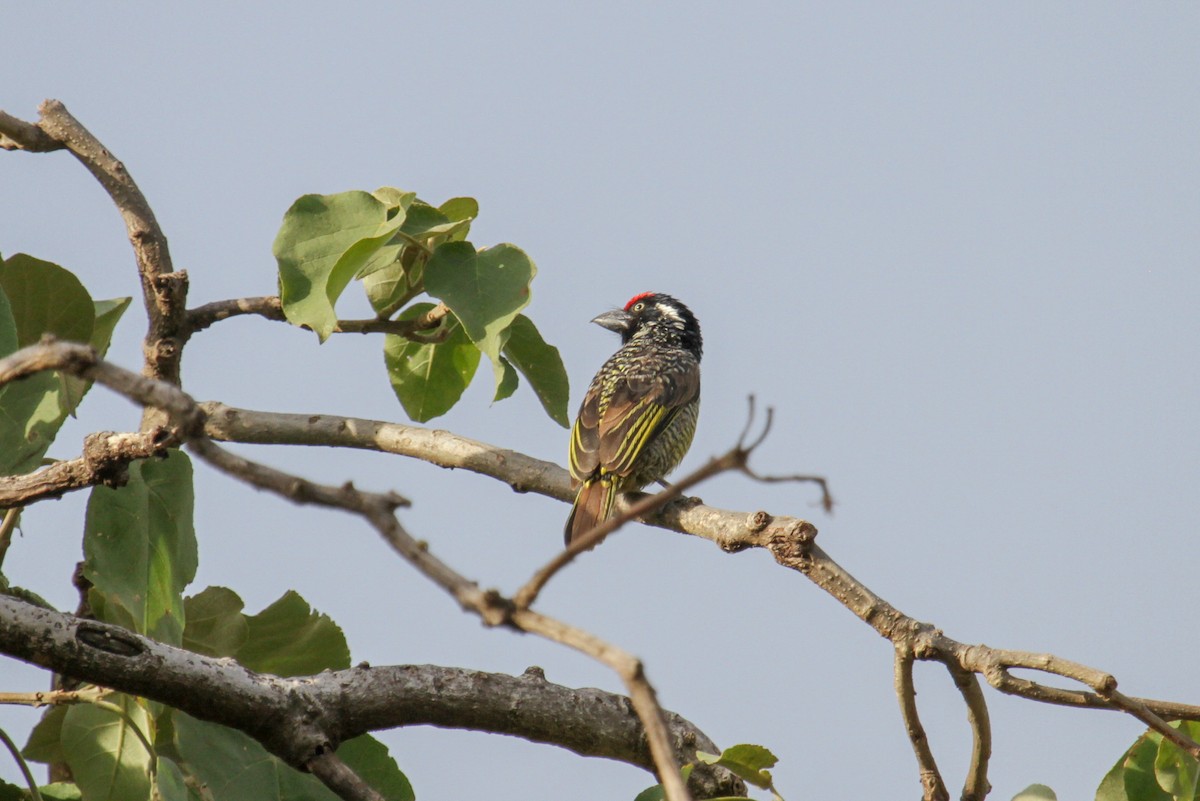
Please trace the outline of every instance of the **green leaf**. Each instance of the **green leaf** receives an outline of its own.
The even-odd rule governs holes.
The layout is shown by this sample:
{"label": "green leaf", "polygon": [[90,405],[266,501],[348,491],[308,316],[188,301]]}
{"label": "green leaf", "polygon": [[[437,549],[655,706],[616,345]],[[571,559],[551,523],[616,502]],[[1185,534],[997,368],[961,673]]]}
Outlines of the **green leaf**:
{"label": "green leaf", "polygon": [[28,740],[21,753],[28,760],[49,764],[65,762],[66,758],[61,743],[63,722],[68,708],[66,705],[48,708],[31,732]]}
{"label": "green leaf", "polygon": [[212,657],[233,657],[248,638],[249,626],[243,611],[243,601],[235,592],[225,587],[210,586],[198,594],[184,599],[186,624],[183,634],[183,648]]}
{"label": "green leaf", "polygon": [[394,187],[385,187],[377,188],[372,194],[388,207],[389,213],[399,210],[406,211],[416,198],[416,193],[399,189]]}
{"label": "green leaf", "polygon": [[519,314],[514,320],[509,330],[509,337],[503,351],[508,360],[521,372],[529,382],[546,412],[553,420],[565,428],[569,427],[567,407],[569,396],[568,377],[558,349],[544,341],[533,322],[525,315]]}
{"label": "green leaf", "polygon": [[389,801],[415,801],[415,794],[407,778],[399,769],[395,761],[390,755],[386,746],[370,735],[362,735],[340,745],[336,754],[365,781]]}
{"label": "green leaf", "polygon": [[369,192],[351,191],[333,195],[306,195],[297,200],[286,213],[272,250],[278,262],[282,304],[285,315],[292,324],[311,327],[323,342],[334,330],[337,320],[334,304],[353,276],[392,236],[404,221],[404,212],[398,211],[389,219],[389,206]]}
{"label": "green leaf", "polygon": [[[634,801],[664,801],[665,797],[665,789],[660,783],[647,788],[641,792],[635,797]],[[693,764],[689,763],[682,766],[681,771],[681,776],[686,784],[694,768]]]}
{"label": "green leaf", "polygon": [[[401,302],[410,291],[408,275],[402,263],[394,261],[360,276],[369,301],[377,314]],[[393,248],[399,253],[401,246],[387,246],[377,256],[382,257]]]}
{"label": "green leaf", "polygon": [[181,645],[185,618],[182,591],[194,577],[197,566],[197,546],[192,518],[194,505],[191,462],[182,451],[172,451],[168,459],[133,462],[129,467],[129,482],[121,488],[96,487],[92,491],[86,512],[83,574],[92,584],[93,609],[101,620],[132,626],[133,630],[172,645]]}
{"label": "green leaf", "polygon": [[81,801],[82,794],[77,784],[65,782],[55,782],[38,788],[44,800],[45,801]]}
{"label": "green leaf", "polygon": [[176,750],[182,760],[180,766],[184,774],[205,785],[212,798],[218,801],[336,801],[336,796],[310,775],[301,774],[267,752],[258,742],[239,732],[222,726],[197,720],[176,710],[173,715]]}
{"label": "green leaf", "polygon": [[156,801],[188,801],[189,793],[185,778],[179,765],[173,760],[159,756],[154,784],[157,795]]}
{"label": "green leaf", "polygon": [[1159,744],[1163,737],[1155,732],[1147,732],[1131,748],[1124,758],[1124,788],[1131,801],[1172,801],[1172,796],[1159,786],[1155,773],[1155,762]]}
{"label": "green leaf", "polygon": [[778,760],[769,750],[762,746],[747,744],[739,744],[726,749],[719,755],[697,752],[698,759],[708,764],[720,765],[754,786],[764,789],[771,789],[773,780],[770,773],[766,769],[774,766]]}
{"label": "green leaf", "polygon": [[504,244],[479,252],[468,242],[452,242],[438,246],[425,268],[425,288],[428,294],[443,301],[457,316],[470,339],[493,363],[497,388],[504,379],[504,369],[500,357],[509,335],[509,326],[530,300],[530,283],[536,273],[536,267],[524,252],[512,245]]}
{"label": "green leaf", "polygon": [[1045,785],[1039,784],[1032,784],[1013,797],[1012,801],[1057,801],[1057,796],[1051,788]]}
{"label": "green leaf", "polygon": [[1105,776],[1097,790],[1095,801],[1131,801],[1125,789],[1124,774],[1124,757],[1122,757]]}
{"label": "green leaf", "polygon": [[75,704],[68,709],[62,727],[62,745],[74,780],[88,801],[123,801],[150,797],[150,781],[149,772],[153,757],[132,729],[137,726],[148,741],[153,741],[154,731],[147,710],[127,695],[112,695],[107,700],[123,708],[128,718],[91,704]]}
{"label": "green leaf", "polygon": [[11,306],[2,285],[0,285],[0,359],[19,349],[17,329]]}
{"label": "green leaf", "polygon": [[474,198],[468,197],[456,197],[448,200],[439,206],[438,210],[452,223],[466,223],[454,228],[447,233],[445,240],[452,242],[465,240],[470,231],[470,222],[478,216],[479,210],[478,202]]}
{"label": "green leaf", "polygon": [[[1174,743],[1164,737],[1158,744],[1154,765],[1155,777],[1159,786],[1177,800],[1190,801],[1196,797],[1200,764],[1197,759]],[[1176,728],[1182,728],[1185,734],[1194,739],[1200,734],[1200,723],[1185,722],[1170,724]]]}
{"label": "green leaf", "polygon": [[[89,342],[101,357],[106,356],[116,325],[131,303],[131,297],[94,301],[94,323],[92,335]],[[91,386],[92,382],[75,376],[64,375],[66,407],[73,412]]]}
{"label": "green leaf", "polygon": [[25,347],[38,342],[44,334],[52,334],[60,339],[83,343],[89,343],[93,332],[95,314],[93,302],[88,292],[74,275],[60,266],[23,254],[17,254],[6,259],[0,269],[0,282],[9,300],[17,327],[19,347]]}
{"label": "green leaf", "polygon": [[283,677],[315,674],[327,669],[342,669],[350,667],[350,654],[343,632],[327,615],[316,612],[295,591],[288,591],[277,601],[258,614],[247,618],[248,629],[246,642],[236,653],[237,660],[250,669]]}
{"label": "green leaf", "polygon": [[495,402],[506,399],[512,395],[516,390],[519,384],[519,378],[516,370],[506,357],[501,356],[503,376],[496,388],[493,402]]}
{"label": "green leaf", "polygon": [[[57,265],[18,253],[0,264],[0,289],[8,303],[0,304],[0,347],[14,349],[37,343],[45,333],[63,339],[88,343],[94,328],[94,306],[90,296],[73,274]],[[13,475],[29,472],[38,467],[62,424],[72,409],[68,385],[58,372],[43,372],[0,388],[0,475]]]}
{"label": "green leaf", "polygon": [[[445,413],[457,402],[469,384],[478,366],[480,355],[479,349],[469,339],[459,321],[448,314],[440,324],[448,334],[445,340],[432,344],[414,342],[397,335],[388,335],[385,339],[385,362],[393,390],[410,418],[418,422],[426,422]],[[407,308],[400,316],[400,320],[410,320],[432,308],[434,304],[420,303]]]}

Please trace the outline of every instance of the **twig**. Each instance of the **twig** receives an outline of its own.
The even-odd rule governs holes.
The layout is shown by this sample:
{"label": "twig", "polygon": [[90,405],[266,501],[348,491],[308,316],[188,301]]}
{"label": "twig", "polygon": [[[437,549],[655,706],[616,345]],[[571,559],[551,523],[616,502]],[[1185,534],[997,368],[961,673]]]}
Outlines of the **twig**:
{"label": "twig", "polygon": [[[11,544],[12,536],[17,526],[24,507],[20,505],[10,505],[8,509],[3,509],[3,516],[0,520],[0,565],[2,565]],[[0,479],[0,486],[3,486],[3,479]],[[4,505],[0,505],[1,510]]]}
{"label": "twig", "polygon": [[239,315],[259,315],[269,320],[284,322],[286,318],[283,312],[279,296],[260,296],[217,301],[187,311],[187,327],[188,335],[204,330],[217,322]]}
{"label": "twig", "polygon": [[29,789],[32,801],[43,801],[36,780],[20,750],[4,730],[0,728],[0,739],[19,767]]}
{"label": "twig", "polygon": [[326,749],[306,763],[307,770],[321,781],[331,790],[345,801],[385,801],[384,797],[377,792],[350,768],[330,749]]}
{"label": "twig", "polygon": [[967,706],[968,722],[971,727],[973,739],[972,754],[960,801],[982,801],[990,791],[991,787],[987,777],[992,745],[990,718],[987,705],[977,676],[955,664],[946,665]]}
{"label": "twig", "polygon": [[47,152],[63,149],[64,145],[50,137],[37,125],[23,121],[0,110],[0,149],[10,150],[23,150],[29,152]]}
{"label": "twig", "polygon": [[514,595],[514,604],[519,608],[529,608],[549,580],[580,554],[593,548],[604,538],[628,522],[656,512],[672,501],[682,496],[685,491],[720,473],[732,470],[746,470],[749,456],[764,440],[770,429],[772,421],[772,410],[768,407],[763,431],[751,442],[747,442],[755,414],[754,398],[750,395],[748,420],[737,443],[723,455],[711,459],[704,465],[658,493],[644,497],[628,506],[618,514],[601,522],[572,542],[532,576]]}
{"label": "twig", "polygon": [[918,764],[920,778],[923,790],[923,801],[949,801],[949,794],[938,768],[924,729],[919,719],[916,702],[916,693],[913,681],[913,670],[914,656],[911,650],[898,644],[895,649],[894,672],[895,688],[906,730],[913,747]]}
{"label": "twig", "polygon": [[[349,320],[340,320],[335,324],[334,333],[374,333],[395,334],[421,343],[434,343],[444,341],[449,333],[446,329],[437,330],[441,322],[449,313],[449,308],[442,302],[412,320],[394,320],[384,316],[369,319]],[[186,337],[209,327],[216,322],[240,315],[256,315],[272,321],[287,322],[280,300],[277,296],[265,296],[233,299],[213,302],[187,311]]]}

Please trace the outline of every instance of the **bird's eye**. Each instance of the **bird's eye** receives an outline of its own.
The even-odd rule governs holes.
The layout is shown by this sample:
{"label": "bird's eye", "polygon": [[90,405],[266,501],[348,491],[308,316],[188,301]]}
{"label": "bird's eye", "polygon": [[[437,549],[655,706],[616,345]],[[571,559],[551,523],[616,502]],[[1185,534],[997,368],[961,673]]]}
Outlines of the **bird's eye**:
{"label": "bird's eye", "polygon": [[645,306],[645,302],[637,302],[632,308],[632,312],[640,312],[644,310]]}

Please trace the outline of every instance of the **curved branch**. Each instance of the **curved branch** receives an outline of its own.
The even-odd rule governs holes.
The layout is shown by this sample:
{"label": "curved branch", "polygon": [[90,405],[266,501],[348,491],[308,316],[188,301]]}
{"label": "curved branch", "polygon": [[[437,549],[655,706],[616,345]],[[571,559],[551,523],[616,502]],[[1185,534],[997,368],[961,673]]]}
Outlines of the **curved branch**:
{"label": "curved branch", "polygon": [[[411,320],[394,320],[384,316],[369,319],[353,320],[338,320],[334,328],[334,333],[377,333],[394,334],[420,342],[432,342],[443,341],[447,335],[447,331],[436,331],[442,319],[449,314],[449,308],[442,302]],[[279,296],[263,296],[233,299],[213,302],[188,311],[186,319],[186,337],[209,327],[216,322],[236,316],[247,315],[256,315],[272,321],[287,322]]]}
{"label": "curved branch", "polygon": [[973,741],[972,754],[962,794],[961,801],[982,801],[990,791],[991,787],[987,777],[992,745],[990,718],[986,702],[977,675],[967,671],[956,665],[946,665],[966,704],[968,712],[968,721],[972,729]]}
{"label": "curved branch", "polygon": [[894,667],[894,681],[904,723],[918,763],[920,778],[923,790],[923,801],[949,801],[949,794],[938,768],[925,731],[920,721],[916,703],[916,692],[913,680],[914,657],[911,650],[898,645],[895,650]]}
{"label": "curved branch", "polygon": [[188,336],[209,327],[215,323],[235,316],[248,315],[257,315],[273,321],[286,321],[279,296],[263,296],[217,301],[187,311],[187,328]]}

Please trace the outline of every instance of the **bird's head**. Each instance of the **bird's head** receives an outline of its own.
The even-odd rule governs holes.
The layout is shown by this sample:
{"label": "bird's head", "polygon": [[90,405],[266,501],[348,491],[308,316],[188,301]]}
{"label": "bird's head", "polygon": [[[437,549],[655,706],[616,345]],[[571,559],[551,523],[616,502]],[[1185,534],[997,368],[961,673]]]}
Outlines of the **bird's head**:
{"label": "bird's head", "polygon": [[651,292],[644,292],[633,297],[625,305],[623,309],[606,312],[594,318],[592,322],[619,334],[623,344],[635,339],[651,338],[665,344],[692,350],[698,359],[703,348],[699,324],[695,316],[686,305],[669,295]]}

